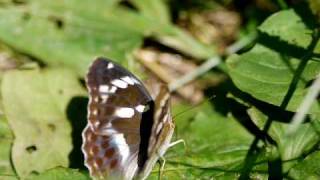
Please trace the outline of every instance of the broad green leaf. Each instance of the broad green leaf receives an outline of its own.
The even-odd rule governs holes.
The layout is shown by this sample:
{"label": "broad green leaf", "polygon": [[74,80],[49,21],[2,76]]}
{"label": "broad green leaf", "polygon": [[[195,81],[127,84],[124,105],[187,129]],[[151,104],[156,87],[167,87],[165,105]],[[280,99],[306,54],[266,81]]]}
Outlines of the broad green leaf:
{"label": "broad green leaf", "polygon": [[298,164],[289,171],[288,176],[292,179],[296,180],[303,179],[313,180],[320,179],[320,168],[319,170],[320,164],[320,152],[318,151],[307,156],[306,158],[299,162],[299,164]]}
{"label": "broad green leaf", "polygon": [[1,91],[3,99],[4,111],[15,137],[11,155],[14,166],[16,171],[20,177],[24,177],[33,172],[42,172],[48,169],[58,166],[63,166],[67,167],[69,163],[68,156],[72,148],[71,133],[71,125],[67,118],[66,110],[69,102],[73,96],[79,96],[85,93],[81,85],[79,84],[75,74],[68,70],[64,69],[50,70],[36,70],[10,71],[4,74]]}
{"label": "broad green leaf", "polygon": [[[280,151],[281,159],[283,162],[283,170],[285,174],[293,165],[298,164],[298,159],[304,154],[310,151],[318,142],[320,140],[318,135],[314,128],[308,123],[302,124],[293,136],[286,136],[286,131],[289,124],[277,121],[273,121],[273,122],[268,132],[271,137],[277,142],[279,151]],[[266,122],[267,118],[264,114],[254,107],[253,107],[248,110],[248,112],[253,121],[262,129],[262,128]]]}
{"label": "broad green leaf", "polygon": [[124,27],[117,22],[103,21],[95,17],[99,13],[93,14],[82,12],[82,16],[68,8],[72,7],[72,3],[68,4],[63,4],[68,7],[56,7],[50,4],[43,4],[38,1],[34,1],[34,4],[32,3],[26,7],[16,7],[14,6],[0,9],[0,39],[4,42],[19,50],[41,59],[47,64],[57,66],[65,65],[74,69],[79,75],[83,76],[87,70],[88,66],[94,57],[103,55],[118,61],[124,61],[127,55],[140,45],[142,41],[142,35],[139,33]]}
{"label": "broad green leaf", "polygon": [[[300,59],[294,58],[289,56],[285,56],[280,53],[260,44],[256,44],[250,51],[241,55],[233,55],[227,59],[227,64],[231,78],[235,85],[241,90],[249,94],[258,99],[274,105],[280,106],[284,99],[287,93],[298,66],[301,61]],[[302,76],[300,78],[288,105],[286,109],[291,111],[295,111],[308,91],[307,84],[309,81],[313,80],[320,71],[320,63],[313,61],[309,61],[304,68]],[[310,112],[313,113],[320,113],[318,104],[315,103]]]}
{"label": "broad green leaf", "polygon": [[90,180],[90,178],[86,175],[82,173],[77,170],[60,167],[56,167],[58,168],[51,169],[44,172],[38,175],[31,175],[26,179],[31,180],[63,180]]}
{"label": "broad green leaf", "polygon": [[160,8],[158,12],[162,15],[167,11],[165,6],[162,2],[142,4],[141,12],[137,12],[121,6],[114,1],[111,2],[99,0],[67,1],[59,0],[55,1],[47,0],[33,0],[27,2],[23,6],[11,5],[0,6],[0,40],[9,45],[23,52],[31,55],[41,60],[46,64],[58,66],[65,65],[72,68],[82,77],[85,73],[88,66],[94,57],[99,56],[105,56],[119,62],[123,62],[129,59],[135,49],[140,47],[145,36],[152,36],[165,44],[197,58],[208,58],[214,54],[213,49],[202,44],[197,41],[189,35],[166,20],[159,21],[159,17],[149,16],[156,7]]}
{"label": "broad green leaf", "polygon": [[[206,105],[196,112],[190,112],[194,118],[186,119],[184,115],[176,119],[176,125],[177,135],[176,139],[184,139],[186,143],[186,148],[181,144],[175,146],[168,150],[165,156],[166,160],[166,165],[163,173],[164,179],[204,179],[230,177],[236,178],[240,170],[245,156],[253,137],[237,122],[232,118],[227,118],[222,116],[215,112],[209,104]],[[159,167],[155,167],[152,175],[149,179],[155,179],[158,174]]]}
{"label": "broad green leaf", "polygon": [[169,10],[167,6],[167,4],[165,4],[164,0],[153,1],[147,0],[132,0],[132,3],[134,3],[140,11],[143,16],[150,19],[158,20],[158,23],[165,24],[166,24],[170,23],[170,19]]}
{"label": "broad green leaf", "polygon": [[[312,30],[294,10],[286,10],[277,13],[268,18],[259,28],[262,35],[258,42],[249,52],[238,55],[233,55],[228,58],[227,64],[232,81],[240,90],[245,92],[257,99],[278,106],[283,106],[284,98],[292,91],[292,95],[289,99],[289,103],[285,107],[286,110],[295,112],[305,96],[308,90],[308,84],[320,73],[320,63],[313,60],[315,59],[310,52],[319,52],[320,49],[318,39],[313,39]],[[301,156],[315,146],[319,139],[315,129],[308,123],[302,124],[294,135],[289,137],[285,135],[288,124],[274,121],[268,133],[277,141],[279,152],[283,161],[283,169],[284,173],[288,172]],[[260,119],[259,127],[263,127],[266,120],[265,116],[251,110],[249,112],[252,119],[256,121]],[[318,103],[315,103],[309,112],[319,117],[320,112]],[[308,60],[305,66],[301,66],[302,62]],[[302,72],[300,76],[295,77],[300,70]],[[296,77],[297,83],[295,87],[293,83]],[[278,120],[283,121],[283,119]]]}
{"label": "broad green leaf", "polygon": [[16,176],[13,169],[13,165],[11,164],[10,157],[11,148],[13,140],[13,136],[8,124],[7,121],[3,115],[1,115],[0,118],[0,179],[11,179],[9,178],[15,179],[15,175]]}
{"label": "broad green leaf", "polygon": [[[290,9],[291,10],[286,10],[276,13],[271,16],[266,20],[264,22],[259,28],[260,31],[269,35],[269,36],[278,38],[283,41],[287,42],[290,45],[307,49],[310,44],[312,41],[313,28],[312,30],[306,23],[308,23],[302,19],[294,10]],[[320,51],[320,42],[318,42],[314,51],[315,53],[319,53]],[[315,28],[315,24],[313,24],[314,29]],[[311,17],[307,17],[305,18],[309,18]]]}

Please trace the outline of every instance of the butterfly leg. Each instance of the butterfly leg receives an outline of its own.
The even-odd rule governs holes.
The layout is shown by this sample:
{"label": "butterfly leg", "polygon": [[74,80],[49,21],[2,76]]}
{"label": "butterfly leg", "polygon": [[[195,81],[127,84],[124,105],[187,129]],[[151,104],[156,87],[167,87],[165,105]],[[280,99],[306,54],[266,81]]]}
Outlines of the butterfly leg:
{"label": "butterfly leg", "polygon": [[159,161],[161,165],[160,171],[159,178],[161,180],[162,174],[163,170],[164,172],[164,167],[166,162],[165,158],[162,156],[158,157],[160,158],[162,162]]}
{"label": "butterfly leg", "polygon": [[184,140],[185,139],[180,139],[178,140],[173,142],[169,144],[169,148],[168,149],[180,143],[183,143],[184,147],[185,148],[186,148],[186,144]]}
{"label": "butterfly leg", "polygon": [[[165,165],[166,161],[164,157],[162,155],[158,154],[159,155],[159,159],[158,161],[160,164],[159,179],[160,180],[161,180],[162,174],[162,173],[164,170]],[[176,141],[171,143],[168,145],[168,149],[180,143],[183,143],[185,148],[186,148],[186,144],[184,140],[182,139],[180,139]]]}

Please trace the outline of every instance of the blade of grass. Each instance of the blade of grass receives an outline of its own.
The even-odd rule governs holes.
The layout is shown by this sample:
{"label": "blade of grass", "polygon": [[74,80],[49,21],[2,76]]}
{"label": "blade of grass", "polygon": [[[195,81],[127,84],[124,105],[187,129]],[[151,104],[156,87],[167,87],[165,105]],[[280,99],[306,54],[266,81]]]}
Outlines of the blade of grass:
{"label": "blade of grass", "polygon": [[290,123],[290,125],[287,130],[286,135],[289,136],[295,133],[298,128],[303,122],[307,115],[311,107],[316,100],[320,92],[320,73],[317,77],[317,78],[311,85],[309,90],[303,101],[300,105],[292,119]]}

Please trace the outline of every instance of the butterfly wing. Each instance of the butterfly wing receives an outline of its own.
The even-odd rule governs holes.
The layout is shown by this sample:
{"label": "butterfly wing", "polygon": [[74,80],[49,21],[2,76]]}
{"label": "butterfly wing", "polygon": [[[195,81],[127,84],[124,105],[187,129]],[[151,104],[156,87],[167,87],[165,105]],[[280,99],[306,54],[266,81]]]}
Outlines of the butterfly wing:
{"label": "butterfly wing", "polygon": [[88,116],[88,123],[83,132],[83,143],[82,150],[85,156],[85,164],[88,168],[92,177],[100,179],[132,179],[136,172],[138,167],[137,162],[139,152],[140,138],[140,126],[142,115],[147,105],[153,101],[151,97],[140,81],[132,74],[120,66],[107,59],[99,58],[90,66],[87,76],[86,83],[89,93]]}
{"label": "butterfly wing", "polygon": [[[139,179],[145,179],[150,173],[155,164],[160,157],[162,157],[168,148],[174,131],[174,124],[172,120],[170,109],[170,94],[167,85],[161,85],[157,96],[155,100],[155,105],[153,119],[153,124],[149,141],[149,145],[147,149],[146,148],[147,153],[147,157],[142,167],[140,167],[138,174]],[[144,149],[139,150],[143,151]]]}

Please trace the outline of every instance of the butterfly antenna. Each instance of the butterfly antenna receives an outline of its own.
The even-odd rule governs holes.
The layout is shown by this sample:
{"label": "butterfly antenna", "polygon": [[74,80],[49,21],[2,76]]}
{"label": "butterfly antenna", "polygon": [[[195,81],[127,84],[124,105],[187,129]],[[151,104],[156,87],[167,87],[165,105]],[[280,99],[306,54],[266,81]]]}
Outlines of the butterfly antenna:
{"label": "butterfly antenna", "polygon": [[213,95],[211,96],[207,99],[206,100],[201,102],[198,104],[197,104],[185,109],[186,110],[183,110],[180,112],[174,115],[173,118],[174,119],[179,116],[183,114],[188,111],[190,111],[200,106],[216,97],[216,95]]}

